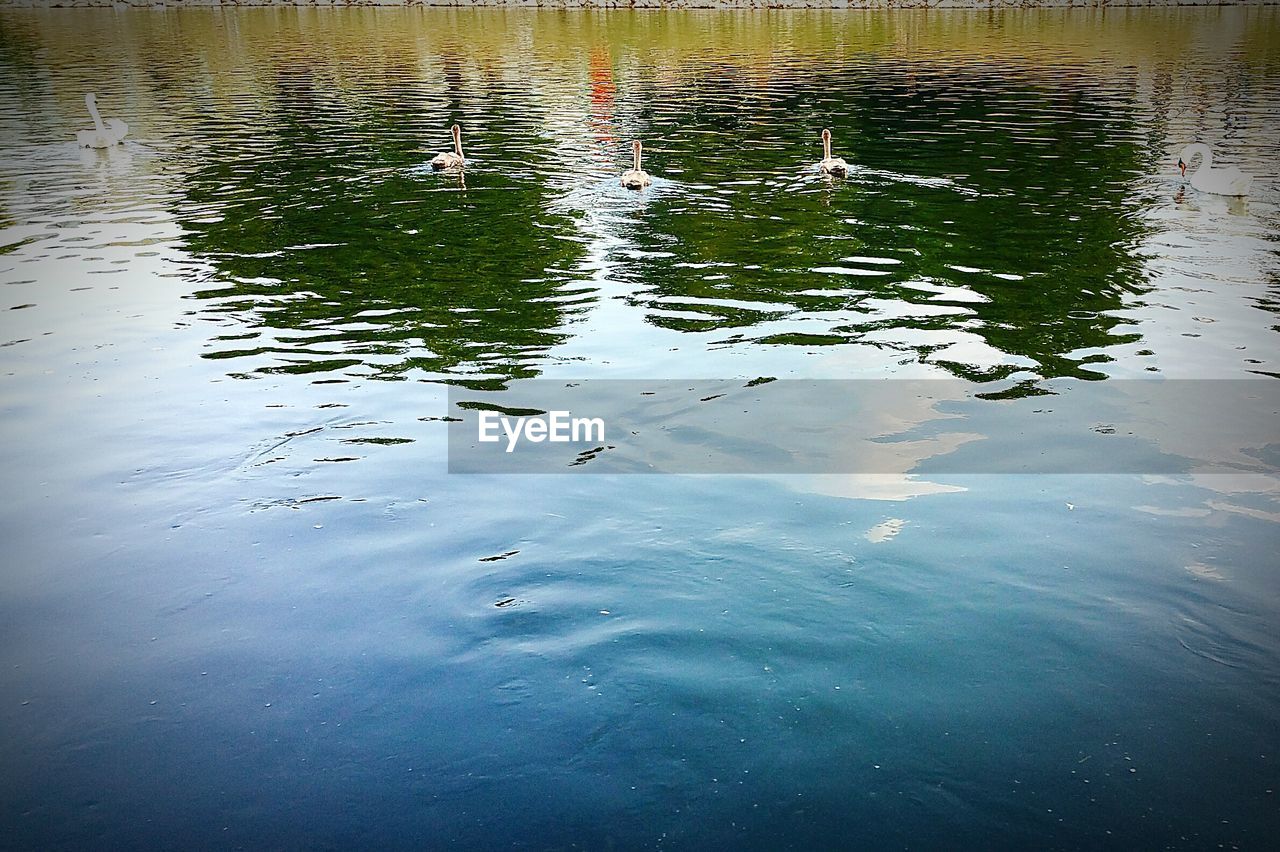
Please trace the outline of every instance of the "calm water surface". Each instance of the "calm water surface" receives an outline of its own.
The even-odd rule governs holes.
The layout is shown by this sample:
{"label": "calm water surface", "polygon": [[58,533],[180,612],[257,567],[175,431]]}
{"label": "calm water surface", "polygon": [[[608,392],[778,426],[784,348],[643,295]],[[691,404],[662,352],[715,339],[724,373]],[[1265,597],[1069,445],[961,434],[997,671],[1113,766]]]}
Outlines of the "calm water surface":
{"label": "calm water surface", "polygon": [[[1261,848],[1280,828],[1279,482],[1248,463],[1235,475],[965,475],[477,477],[445,473],[445,389],[460,382],[483,396],[525,379],[951,378],[1026,395],[1050,383],[1175,378],[1276,380],[1280,366],[1280,11],[1269,9],[890,14],[561,14],[524,11],[272,10],[0,12],[0,537],[0,846],[72,847],[859,848]],[[1247,202],[1200,195],[1177,176],[1176,151],[1196,138],[1257,178]],[[74,147],[86,90],[132,128],[125,146],[101,153]],[[645,138],[654,185],[639,196],[616,187],[630,138]],[[465,128],[466,178],[428,169],[456,120]],[[841,182],[815,174],[823,125],[853,169]],[[979,457],[1000,458],[1001,419],[975,417]],[[1072,446],[1070,431],[1044,443],[1047,457]]]}

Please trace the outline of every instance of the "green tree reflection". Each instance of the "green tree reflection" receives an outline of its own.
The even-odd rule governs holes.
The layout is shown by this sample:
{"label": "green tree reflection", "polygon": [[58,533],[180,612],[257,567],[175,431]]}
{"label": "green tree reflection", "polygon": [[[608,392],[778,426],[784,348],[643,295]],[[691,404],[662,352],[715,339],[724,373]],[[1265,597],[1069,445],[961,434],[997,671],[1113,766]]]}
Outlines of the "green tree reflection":
{"label": "green tree reflection", "polygon": [[[543,208],[543,186],[533,169],[511,175],[478,161],[464,176],[430,173],[422,143],[404,128],[422,128],[422,114],[412,99],[361,101],[321,88],[309,72],[279,72],[271,110],[258,138],[238,140],[234,149],[218,148],[186,178],[187,196],[179,214],[189,252],[214,264],[218,286],[197,291],[201,315],[227,315],[252,330],[216,338],[211,358],[255,358],[249,373],[338,371],[381,378],[399,378],[416,369],[428,377],[500,385],[507,379],[536,375],[539,356],[563,338],[563,326],[581,305],[566,273],[581,250],[575,243],[559,239],[569,224]],[[485,136],[503,142],[504,114],[493,111]]]}
{"label": "green tree reflection", "polygon": [[[673,192],[654,205],[633,237],[641,247],[668,250],[629,269],[636,282],[635,304],[651,308],[650,322],[680,331],[728,331],[737,339],[768,344],[833,345],[862,340],[913,352],[962,376],[983,380],[1028,367],[1043,376],[1099,377],[1085,365],[1107,357],[1096,350],[1136,339],[1117,312],[1147,287],[1138,246],[1145,233],[1131,183],[1145,171],[1129,101],[1091,79],[1058,78],[1053,84],[1009,68],[948,72],[878,62],[872,75],[865,69],[815,75],[780,68],[769,89],[753,89],[720,75],[712,104],[692,109],[677,119],[654,117],[651,134],[664,140],[665,162],[686,186],[721,186],[728,194]],[[840,152],[859,167],[848,181],[830,182],[804,170],[820,157],[816,129],[831,125]],[[973,334],[1017,362],[992,368],[947,356],[947,332]],[[754,115],[786,119],[742,123],[730,105],[748,103]],[[790,319],[797,329],[759,333],[757,327]],[[879,264],[850,257],[899,261]],[[720,132],[724,143],[706,146]]]}

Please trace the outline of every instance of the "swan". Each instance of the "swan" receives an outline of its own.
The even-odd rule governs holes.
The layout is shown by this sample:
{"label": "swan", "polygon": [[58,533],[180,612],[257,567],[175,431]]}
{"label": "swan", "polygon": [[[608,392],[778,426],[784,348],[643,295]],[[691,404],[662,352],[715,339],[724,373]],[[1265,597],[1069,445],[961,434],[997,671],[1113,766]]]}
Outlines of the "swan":
{"label": "swan", "polygon": [[104,124],[96,105],[96,96],[92,93],[87,93],[85,97],[85,102],[95,126],[93,130],[83,130],[77,132],[77,140],[80,146],[94,148],[107,148],[120,143],[128,132],[128,125],[120,119],[111,118]]}
{"label": "swan", "polygon": [[457,169],[463,168],[465,162],[463,155],[461,140],[461,132],[459,124],[452,124],[451,131],[454,142],[454,152],[443,152],[436,155],[431,161],[432,168],[436,170]]}
{"label": "swan", "polygon": [[1234,167],[1212,167],[1213,154],[1211,149],[1203,143],[1193,143],[1186,146],[1180,154],[1178,163],[1182,176],[1186,176],[1188,166],[1193,157],[1198,154],[1202,156],[1204,162],[1191,174],[1190,183],[1194,189],[1204,192],[1228,196],[1244,196],[1248,194],[1253,178]]}
{"label": "swan", "polygon": [[824,174],[831,174],[841,176],[846,175],[849,169],[848,165],[842,158],[832,158],[831,153],[831,134],[829,129],[824,129],[821,134],[824,152],[824,158],[819,164],[819,171]]}
{"label": "swan", "polygon": [[632,145],[634,164],[632,169],[625,171],[621,177],[621,183],[625,188],[639,190],[650,184],[651,178],[641,168],[642,143],[637,139]]}

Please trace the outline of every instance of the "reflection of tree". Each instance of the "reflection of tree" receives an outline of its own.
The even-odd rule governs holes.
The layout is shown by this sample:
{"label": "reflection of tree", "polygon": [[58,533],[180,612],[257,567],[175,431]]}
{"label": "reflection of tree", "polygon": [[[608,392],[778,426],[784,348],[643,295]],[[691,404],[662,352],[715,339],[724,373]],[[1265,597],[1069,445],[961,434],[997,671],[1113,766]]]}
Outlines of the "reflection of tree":
{"label": "reflection of tree", "polygon": [[[1090,82],[1058,78],[1052,87],[1014,77],[924,77],[880,64],[874,80],[796,74],[763,109],[792,117],[778,129],[787,141],[767,147],[722,146],[666,155],[683,169],[684,183],[718,185],[750,175],[775,176],[771,182],[736,187],[732,198],[679,198],[654,205],[636,237],[642,248],[677,248],[673,256],[652,258],[629,269],[640,287],[634,301],[655,309],[650,321],[676,330],[730,330],[743,337],[772,343],[835,344],[863,339],[870,332],[888,329],[974,333],[1005,354],[1030,361],[1043,376],[1087,375],[1080,365],[1105,356],[1072,353],[1134,339],[1118,333],[1122,320],[1111,314],[1144,287],[1141,259],[1133,251],[1143,233],[1131,197],[1130,179],[1143,169],[1124,106],[1088,96]],[[816,128],[831,123],[841,152],[865,170],[845,183],[830,186],[800,176],[803,165],[817,159]],[[857,276],[812,271],[841,266],[840,257],[860,255],[898,259],[901,265],[864,267],[877,275]],[[802,315],[806,323],[802,333],[753,335],[750,329],[769,321]],[[709,118],[707,127],[688,128],[682,112],[679,128],[654,121],[654,134],[680,139],[692,129],[715,131],[726,118]],[[978,371],[939,353],[931,359],[962,375],[978,376]],[[953,185],[910,182],[910,176],[957,176]],[[904,306],[887,316],[871,306],[885,299]],[[844,103],[836,110],[814,107],[835,92]],[[927,357],[937,343],[902,344]]]}
{"label": "reflection of tree", "polygon": [[[247,141],[244,159],[217,151],[191,175],[190,206],[182,215],[194,253],[214,260],[230,288],[200,295],[227,297],[201,310],[226,311],[257,327],[260,337],[237,351],[276,357],[265,369],[359,368],[394,377],[415,366],[430,372],[524,375],[569,318],[562,288],[583,255],[584,226],[546,210],[554,194],[528,163],[536,160],[553,183],[595,182],[586,154],[590,136],[651,139],[654,169],[682,185],[644,196],[642,211],[612,232],[627,249],[608,270],[654,325],[782,346],[868,342],[906,350],[965,376],[991,375],[991,358],[975,359],[948,344],[965,337],[1046,376],[1079,375],[1109,347],[1132,338],[1118,314],[1145,287],[1131,180],[1145,171],[1127,71],[1110,67],[1103,79],[1086,62],[1044,68],[1008,49],[1018,39],[987,33],[1006,49],[995,57],[954,53],[966,37],[921,16],[900,17],[904,30],[872,28],[854,40],[845,17],[809,16],[777,46],[769,28],[729,27],[725,16],[707,17],[700,36],[657,17],[531,18],[533,52],[562,61],[552,66],[521,56],[502,16],[449,18],[454,23],[422,30],[427,52],[406,40],[387,50],[403,66],[371,68],[379,79],[356,81],[347,64],[310,57],[273,81],[275,104],[260,120],[269,137]],[[443,129],[454,115],[486,125],[480,167],[467,173],[465,194],[446,178],[410,172],[427,158],[407,126],[421,126],[424,113],[444,146]],[[839,152],[864,170],[832,186],[801,173],[818,158],[816,130],[832,125]],[[339,36],[322,31],[356,60],[372,35]],[[586,117],[584,141],[562,120],[569,113]],[[851,255],[898,259],[895,266],[842,261]],[[611,214],[610,201],[588,192],[591,213]],[[912,183],[909,176],[955,177],[954,185]],[[878,277],[813,270],[860,266]],[[955,63],[921,60],[948,50]],[[285,55],[255,58],[275,68]]]}
{"label": "reflection of tree", "polygon": [[38,39],[34,27],[21,17],[6,17],[0,29],[0,67],[7,72],[23,72],[19,73],[6,74],[6,84],[11,85],[18,85],[25,82],[34,89],[40,82],[34,73],[39,66],[37,54]]}
{"label": "reflection of tree", "polygon": [[[428,158],[415,141],[396,137],[395,129],[418,118],[408,108],[386,103],[353,109],[313,84],[309,74],[293,71],[277,76],[278,97],[266,124],[270,134],[233,151],[216,150],[186,178],[187,202],[179,212],[190,252],[213,262],[225,287],[195,294],[216,301],[199,309],[202,314],[228,313],[256,331],[220,339],[215,357],[252,356],[256,372],[350,370],[390,379],[411,370],[501,380],[534,375],[537,356],[563,338],[559,330],[568,319],[563,284],[579,248],[555,236],[568,226],[541,209],[542,189],[534,177],[508,177],[482,165],[468,172],[464,189],[458,175],[436,175],[420,168]],[[486,138],[495,145],[503,141],[499,131],[486,130]]]}

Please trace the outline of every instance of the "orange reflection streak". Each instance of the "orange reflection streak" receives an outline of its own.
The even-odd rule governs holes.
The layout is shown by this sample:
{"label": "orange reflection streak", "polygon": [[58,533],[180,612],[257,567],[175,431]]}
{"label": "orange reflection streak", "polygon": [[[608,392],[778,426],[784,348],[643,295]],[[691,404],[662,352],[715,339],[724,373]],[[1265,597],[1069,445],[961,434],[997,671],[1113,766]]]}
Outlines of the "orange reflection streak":
{"label": "orange reflection streak", "polygon": [[616,91],[613,75],[611,58],[607,47],[601,46],[593,49],[589,62],[589,80],[591,107],[588,125],[591,132],[596,141],[602,143],[610,143],[614,141],[613,114]]}

